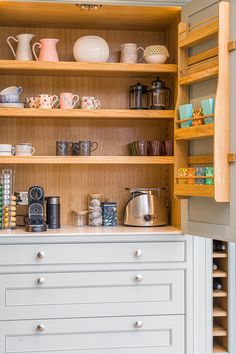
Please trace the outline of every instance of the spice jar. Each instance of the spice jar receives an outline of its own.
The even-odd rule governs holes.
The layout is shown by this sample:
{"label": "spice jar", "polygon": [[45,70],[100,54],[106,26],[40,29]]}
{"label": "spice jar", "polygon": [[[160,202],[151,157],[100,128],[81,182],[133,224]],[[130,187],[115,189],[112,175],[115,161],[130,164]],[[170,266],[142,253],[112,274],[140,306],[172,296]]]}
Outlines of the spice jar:
{"label": "spice jar", "polygon": [[87,217],[88,211],[86,210],[80,210],[76,211],[72,211],[73,215],[73,223],[75,227],[81,227],[87,225]]}
{"label": "spice jar", "polygon": [[148,109],[148,93],[147,86],[137,83],[136,85],[130,86],[129,95],[129,109],[135,109],[137,110]]}
{"label": "spice jar", "polygon": [[93,193],[95,194],[90,194],[88,197],[88,203],[89,221],[89,225],[92,226],[102,226],[102,209],[101,204],[103,201],[103,194],[97,194]]}

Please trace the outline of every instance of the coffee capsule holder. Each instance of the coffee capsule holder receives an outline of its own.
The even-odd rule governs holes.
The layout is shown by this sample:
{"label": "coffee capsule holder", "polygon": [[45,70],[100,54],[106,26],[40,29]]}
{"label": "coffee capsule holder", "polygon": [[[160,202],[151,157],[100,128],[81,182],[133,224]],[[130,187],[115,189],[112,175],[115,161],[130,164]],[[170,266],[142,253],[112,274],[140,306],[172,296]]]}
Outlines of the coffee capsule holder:
{"label": "coffee capsule holder", "polygon": [[1,198],[0,205],[0,228],[3,229],[14,229],[16,226],[16,198],[13,191],[14,185],[14,176],[15,174],[13,170],[9,169],[4,169],[1,174],[0,177],[0,195],[1,193],[0,200]]}

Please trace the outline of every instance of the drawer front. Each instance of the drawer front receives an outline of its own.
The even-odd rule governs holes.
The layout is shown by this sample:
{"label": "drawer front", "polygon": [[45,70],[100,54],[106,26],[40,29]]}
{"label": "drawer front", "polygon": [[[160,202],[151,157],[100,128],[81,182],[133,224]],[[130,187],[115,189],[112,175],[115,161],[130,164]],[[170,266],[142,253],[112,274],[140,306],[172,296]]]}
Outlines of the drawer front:
{"label": "drawer front", "polygon": [[185,259],[185,242],[162,242],[140,243],[112,243],[90,244],[47,244],[25,245],[1,245],[0,250],[0,265],[5,265],[12,266],[22,265],[73,264],[92,264],[96,263],[100,264],[119,263],[144,263],[167,262],[183,262]]}
{"label": "drawer front", "polygon": [[46,318],[113,316],[176,314],[184,314],[184,270],[159,270],[157,271],[90,272],[72,273],[19,274],[4,275],[0,275],[0,319],[3,320]]}
{"label": "drawer front", "polygon": [[37,354],[41,353],[60,354],[76,353],[85,354],[167,354],[184,354],[184,316],[148,316],[144,317],[137,317],[73,319],[36,321],[12,321],[0,322],[0,354],[12,353],[25,354],[32,353]]}

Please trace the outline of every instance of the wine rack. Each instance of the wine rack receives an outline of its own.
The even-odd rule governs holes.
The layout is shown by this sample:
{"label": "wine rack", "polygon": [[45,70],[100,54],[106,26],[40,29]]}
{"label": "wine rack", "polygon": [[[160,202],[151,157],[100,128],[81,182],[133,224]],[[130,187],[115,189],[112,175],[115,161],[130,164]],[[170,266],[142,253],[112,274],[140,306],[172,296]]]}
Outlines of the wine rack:
{"label": "wine rack", "polygon": [[228,246],[226,242],[218,241],[213,239],[213,256],[212,272],[213,300],[213,307],[212,311],[213,321],[213,353],[228,353]]}

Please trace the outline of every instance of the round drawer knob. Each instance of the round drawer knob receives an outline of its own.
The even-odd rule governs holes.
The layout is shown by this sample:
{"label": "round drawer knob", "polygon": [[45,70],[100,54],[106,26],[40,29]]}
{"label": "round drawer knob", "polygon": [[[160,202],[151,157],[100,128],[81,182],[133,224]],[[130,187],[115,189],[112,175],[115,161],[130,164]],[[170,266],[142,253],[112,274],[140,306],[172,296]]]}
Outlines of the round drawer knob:
{"label": "round drawer knob", "polygon": [[139,275],[136,275],[135,280],[138,282],[142,282],[143,280],[143,276],[141,274],[137,274]]}
{"label": "round drawer knob", "polygon": [[43,251],[39,251],[41,252],[38,252],[37,257],[41,259],[45,257],[45,253]]}
{"label": "round drawer knob", "polygon": [[138,257],[141,257],[142,255],[143,254],[141,249],[138,249],[135,254],[137,258]]}
{"label": "round drawer knob", "polygon": [[143,321],[138,321],[135,323],[135,327],[138,328],[142,328],[143,326]]}
{"label": "round drawer knob", "polygon": [[37,331],[42,332],[45,330],[45,326],[41,324],[40,323],[37,327]]}
{"label": "round drawer knob", "polygon": [[40,277],[37,279],[37,283],[41,285],[45,283],[45,278],[44,277]]}

